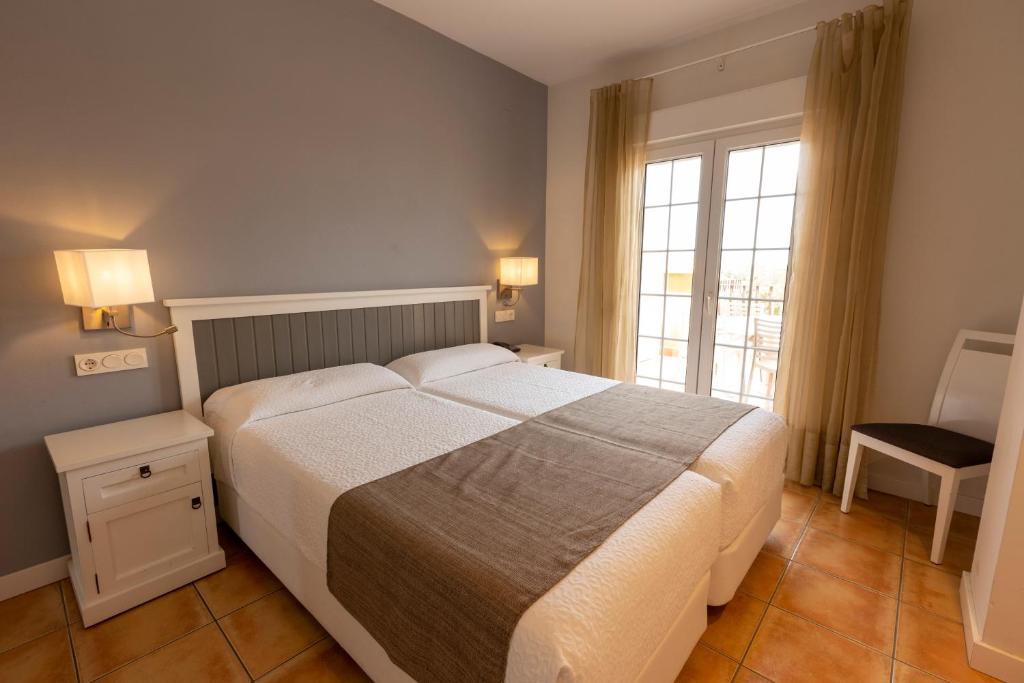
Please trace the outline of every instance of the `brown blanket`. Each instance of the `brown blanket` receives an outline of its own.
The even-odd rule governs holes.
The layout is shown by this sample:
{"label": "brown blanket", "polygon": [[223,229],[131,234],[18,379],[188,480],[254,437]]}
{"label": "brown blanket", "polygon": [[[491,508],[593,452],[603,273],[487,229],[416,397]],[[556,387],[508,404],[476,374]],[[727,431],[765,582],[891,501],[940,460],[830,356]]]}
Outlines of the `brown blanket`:
{"label": "brown blanket", "polygon": [[421,682],[503,681],[511,636],[523,612],[582,561],[629,518],[679,476],[724,431],[752,408],[748,406],[710,398],[622,384],[549,412],[477,442],[343,493],[331,507],[328,537],[328,586],[332,593],[385,649],[394,663]]}

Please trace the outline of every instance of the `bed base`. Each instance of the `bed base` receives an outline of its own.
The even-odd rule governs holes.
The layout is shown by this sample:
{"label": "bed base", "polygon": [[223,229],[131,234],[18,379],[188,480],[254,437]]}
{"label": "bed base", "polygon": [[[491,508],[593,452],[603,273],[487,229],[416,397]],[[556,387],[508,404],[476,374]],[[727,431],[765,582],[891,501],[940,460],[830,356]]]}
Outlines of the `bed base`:
{"label": "bed base", "polygon": [[[322,570],[310,561],[284,536],[268,523],[225,482],[217,481],[219,514],[224,520],[294,596],[376,683],[413,683],[413,679],[391,661],[384,650],[362,626],[349,614],[329,591]],[[708,571],[699,581],[673,626],[645,666],[637,683],[668,683],[676,678],[707,625],[707,609],[712,572]]]}
{"label": "bed base", "polygon": [[780,517],[783,492],[784,480],[780,478],[778,488],[773,491],[772,495],[748,523],[733,542],[720,552],[719,557],[711,567],[711,578],[708,596],[708,604],[714,606],[724,605],[734,597],[736,591]]}

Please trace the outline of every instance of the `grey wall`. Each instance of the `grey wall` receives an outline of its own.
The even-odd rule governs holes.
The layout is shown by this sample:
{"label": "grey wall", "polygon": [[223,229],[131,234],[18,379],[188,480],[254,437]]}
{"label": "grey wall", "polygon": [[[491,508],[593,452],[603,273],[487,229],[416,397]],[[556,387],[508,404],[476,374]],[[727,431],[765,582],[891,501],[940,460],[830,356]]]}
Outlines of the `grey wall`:
{"label": "grey wall", "polygon": [[[0,575],[62,555],[68,548],[56,477],[41,442],[45,434],[179,407],[171,339],[143,342],[150,352],[150,369],[76,379],[70,356],[76,352],[134,347],[137,342],[113,333],[80,332],[80,310],[63,305],[51,252],[58,248],[121,246],[148,249],[157,298],[463,285],[493,282],[501,254],[544,256],[546,88],[368,0],[180,0],[175,2],[51,1],[6,3],[0,25]],[[526,289],[515,322],[492,326],[492,339],[542,342],[544,285]],[[137,308],[137,325],[147,331],[167,323],[166,309],[152,304]]]}

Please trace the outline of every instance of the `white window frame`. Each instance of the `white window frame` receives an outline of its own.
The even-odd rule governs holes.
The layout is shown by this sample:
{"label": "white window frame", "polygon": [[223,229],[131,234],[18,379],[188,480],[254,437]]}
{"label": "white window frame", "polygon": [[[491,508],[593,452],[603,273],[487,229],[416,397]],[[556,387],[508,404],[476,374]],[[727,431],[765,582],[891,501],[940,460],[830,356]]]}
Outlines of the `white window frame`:
{"label": "white window frame", "polygon": [[[740,149],[765,146],[798,140],[800,136],[800,126],[786,126],[779,128],[757,131],[718,139],[715,143],[714,168],[712,183],[707,249],[704,260],[706,275],[704,286],[704,305],[699,347],[697,393],[710,395],[711,389],[718,306],[719,279],[721,262],[721,248],[724,226],[725,190],[729,152]],[[783,319],[785,315],[792,256],[790,251],[790,264],[787,268],[786,289],[783,301]]]}
{"label": "white window frame", "polygon": [[[687,392],[696,393],[698,384],[698,366],[690,360],[697,358],[701,336],[701,303],[704,298],[705,276],[704,263],[707,258],[701,258],[701,254],[706,254],[708,239],[708,221],[711,198],[712,170],[714,166],[715,144],[712,139],[701,142],[672,145],[649,150],[645,164],[649,164],[690,157],[702,156],[701,173],[697,204],[698,208],[695,245],[694,246],[694,271],[692,280],[690,318],[688,327],[686,375],[684,385]],[[661,341],[665,339],[664,332],[665,321],[663,308]],[[664,297],[669,296],[666,289]],[[659,364],[659,382],[661,374]]]}

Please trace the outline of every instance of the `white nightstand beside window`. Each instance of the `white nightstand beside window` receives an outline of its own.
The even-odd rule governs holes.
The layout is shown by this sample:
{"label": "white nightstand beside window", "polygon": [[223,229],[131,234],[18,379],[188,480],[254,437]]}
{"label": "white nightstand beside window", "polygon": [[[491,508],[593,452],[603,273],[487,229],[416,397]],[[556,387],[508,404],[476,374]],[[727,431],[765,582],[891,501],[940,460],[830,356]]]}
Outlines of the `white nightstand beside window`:
{"label": "white nightstand beside window", "polygon": [[521,361],[532,365],[536,365],[553,368],[561,368],[561,361],[564,351],[560,349],[538,346],[527,344],[522,344],[520,349],[516,354]]}
{"label": "white nightstand beside window", "polygon": [[86,627],[226,566],[224,555],[218,544],[207,442],[213,431],[203,422],[183,411],[177,411],[49,436],[44,439],[59,477],[72,554],[68,570]]}

